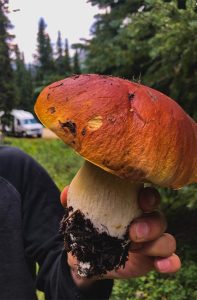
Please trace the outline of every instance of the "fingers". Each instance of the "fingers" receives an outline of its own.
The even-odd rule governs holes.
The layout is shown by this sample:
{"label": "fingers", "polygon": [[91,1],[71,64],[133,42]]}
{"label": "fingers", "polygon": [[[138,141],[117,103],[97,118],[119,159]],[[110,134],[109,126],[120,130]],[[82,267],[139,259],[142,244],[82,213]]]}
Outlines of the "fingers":
{"label": "fingers", "polygon": [[159,212],[154,212],[152,213],[146,214],[141,217],[137,219],[131,224],[129,232],[130,238],[132,241],[138,243],[150,241],[156,239],[162,235],[166,229],[167,226],[166,221],[163,215]]}
{"label": "fingers", "polygon": [[158,239],[151,242],[144,243],[142,248],[138,250],[138,253],[149,256],[156,257],[166,257],[170,256],[175,252],[176,248],[176,242],[175,238],[171,235],[167,233],[164,233],[163,235],[158,238]]}
{"label": "fingers", "polygon": [[146,275],[148,273],[153,270],[154,270],[160,273],[168,273],[168,274],[177,272],[180,268],[181,267],[181,263],[179,258],[176,254],[172,254],[171,256],[164,258],[155,258],[144,255],[142,255],[139,253],[130,253],[129,255],[129,259],[127,262],[125,267],[123,269],[122,267],[117,270],[111,272],[107,274],[106,278],[118,279],[122,279],[133,278]]}
{"label": "fingers", "polygon": [[133,253],[129,252],[128,260],[125,265],[124,267],[121,267],[106,274],[105,278],[112,279],[125,279],[132,278],[136,277],[143,276],[149,272],[154,269],[154,262],[153,258],[139,254],[140,253]]}
{"label": "fingers", "polygon": [[66,207],[67,205],[67,198],[68,190],[69,186],[66,186],[61,193],[60,198],[61,203],[63,207]]}
{"label": "fingers", "polygon": [[180,259],[176,254],[172,254],[170,257],[164,258],[159,258],[155,259],[154,264],[156,270],[161,273],[173,273],[177,272],[180,268],[181,267],[181,263]]}
{"label": "fingers", "polygon": [[77,266],[78,262],[76,257],[74,257],[71,253],[67,253],[67,261],[71,269],[75,270]]}
{"label": "fingers", "polygon": [[142,189],[141,189],[139,193],[138,202],[141,209],[145,212],[149,212],[153,211],[158,208],[158,207],[160,203],[160,195],[158,191],[154,188],[150,187],[146,187]]}

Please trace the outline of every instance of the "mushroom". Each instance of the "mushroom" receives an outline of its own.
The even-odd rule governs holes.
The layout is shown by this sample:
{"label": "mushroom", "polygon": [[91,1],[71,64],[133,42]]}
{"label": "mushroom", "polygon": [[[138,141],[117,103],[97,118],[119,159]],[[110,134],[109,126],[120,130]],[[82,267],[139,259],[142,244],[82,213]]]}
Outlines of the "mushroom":
{"label": "mushroom", "polygon": [[68,214],[62,221],[66,250],[71,252],[78,260],[78,272],[80,276],[90,277],[94,275],[101,275],[111,270],[125,265],[128,255],[128,250],[130,242],[128,238],[128,228],[133,219],[141,215],[137,202],[138,192],[146,182],[157,186],[178,189],[188,184],[197,182],[197,125],[183,110],[176,102],[160,92],[141,84],[115,77],[92,74],[83,75],[76,75],[59,81],[48,86],[40,93],[35,106],[35,112],[42,123],[57,134],[62,140],[84,158],[84,164],[72,181],[68,191],[67,210]]}

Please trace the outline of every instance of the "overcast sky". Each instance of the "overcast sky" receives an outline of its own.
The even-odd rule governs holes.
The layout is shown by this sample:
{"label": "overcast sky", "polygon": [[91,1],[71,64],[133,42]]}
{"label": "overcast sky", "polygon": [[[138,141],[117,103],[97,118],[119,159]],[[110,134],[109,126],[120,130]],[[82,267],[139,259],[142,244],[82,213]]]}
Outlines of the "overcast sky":
{"label": "overcast sky", "polygon": [[98,13],[98,8],[92,5],[85,0],[9,0],[9,18],[14,27],[12,32],[16,37],[15,41],[18,45],[21,52],[24,52],[26,64],[33,61],[32,56],[36,49],[38,26],[39,19],[43,17],[47,25],[46,31],[49,35],[53,44],[56,43],[58,30],[60,30],[62,35],[62,40],[68,37],[69,44],[79,42],[80,38],[89,38],[90,28],[94,21],[94,15]]}

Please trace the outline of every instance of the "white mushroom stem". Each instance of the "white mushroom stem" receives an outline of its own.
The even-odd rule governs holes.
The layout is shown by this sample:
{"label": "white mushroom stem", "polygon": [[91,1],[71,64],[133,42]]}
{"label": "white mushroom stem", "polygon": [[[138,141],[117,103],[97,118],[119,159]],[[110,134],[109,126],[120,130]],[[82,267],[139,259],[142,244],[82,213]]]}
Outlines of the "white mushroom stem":
{"label": "white mushroom stem", "polygon": [[137,201],[139,189],[143,186],[141,183],[135,183],[124,180],[103,170],[100,168],[86,161],[83,166],[78,172],[72,181],[69,188],[68,195],[68,206],[73,208],[72,212],[79,210],[84,214],[85,218],[90,219],[95,228],[100,232],[107,232],[110,236],[120,238],[120,239],[124,238],[128,227],[132,220],[141,215],[141,211],[138,206],[138,201]]}

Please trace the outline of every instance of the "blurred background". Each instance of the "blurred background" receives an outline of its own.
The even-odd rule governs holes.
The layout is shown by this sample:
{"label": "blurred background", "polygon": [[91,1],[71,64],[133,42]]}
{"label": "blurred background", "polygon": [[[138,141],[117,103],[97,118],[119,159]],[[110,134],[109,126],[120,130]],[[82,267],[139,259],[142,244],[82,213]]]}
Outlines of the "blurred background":
{"label": "blurred background", "polygon": [[[43,87],[55,81],[75,74],[88,73],[98,73],[118,76],[150,86],[168,95],[176,101],[193,119],[197,120],[197,102],[196,98],[197,76],[197,3],[192,0],[148,0],[144,1],[136,0],[99,0],[79,1],[75,0],[65,1],[32,1],[15,0],[11,1],[0,0],[0,114],[2,135],[1,143],[17,146],[37,159],[48,171],[60,189],[69,183],[82,163],[82,159],[75,154],[54,135],[42,128],[41,134],[17,134],[13,126],[13,111],[26,111],[32,114],[31,118],[36,120],[33,109],[35,101]],[[197,185],[193,184],[180,190],[159,189],[162,196],[162,208],[168,218],[168,232],[174,234],[177,239],[177,252],[181,256],[183,267],[176,275],[159,275],[153,272],[146,276],[134,280],[116,281],[111,300],[141,299],[152,300],[197,300]],[[29,136],[36,136],[36,138],[26,138]]]}

